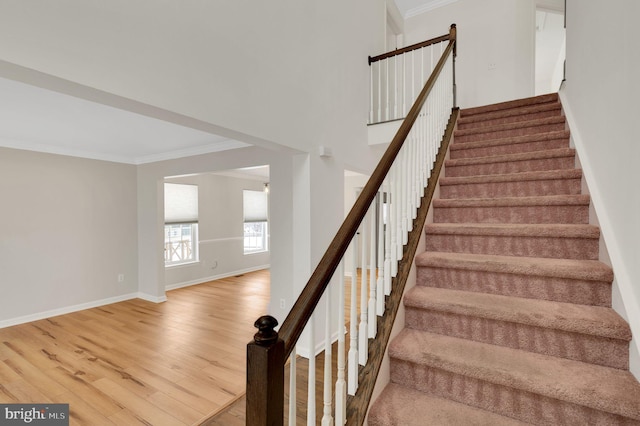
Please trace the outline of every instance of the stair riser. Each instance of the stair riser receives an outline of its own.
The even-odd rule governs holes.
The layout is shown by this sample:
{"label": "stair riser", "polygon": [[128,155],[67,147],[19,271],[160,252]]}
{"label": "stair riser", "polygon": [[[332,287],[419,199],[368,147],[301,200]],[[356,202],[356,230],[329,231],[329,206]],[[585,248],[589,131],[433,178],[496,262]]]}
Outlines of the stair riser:
{"label": "stair riser", "polygon": [[541,171],[545,171],[575,168],[575,156],[569,156],[565,157],[561,157],[542,159],[536,159],[521,161],[510,161],[506,162],[463,165],[447,165],[445,168],[445,176],[450,177],[460,177],[484,175],[506,174],[513,173]]}
{"label": "stair riser", "polygon": [[[482,119],[482,116],[476,118],[474,115],[473,120],[469,122],[463,119],[458,120],[457,129],[463,130],[486,127],[495,125],[520,122],[546,118],[560,116],[560,109],[552,109],[554,110],[543,111],[532,113],[514,115],[506,117],[496,118]],[[490,114],[484,114],[490,116]]]}
{"label": "stair riser", "polygon": [[640,423],[626,418],[587,407],[533,393],[439,369],[423,364],[415,364],[391,357],[391,381],[443,398],[449,399],[536,425],[636,425]]}
{"label": "stair riser", "polygon": [[508,144],[474,148],[462,149],[454,149],[458,145],[451,144],[450,159],[457,159],[483,157],[487,157],[499,155],[514,154],[528,152],[533,152],[554,149],[566,148],[569,147],[569,140],[564,139],[556,139]]}
{"label": "stair riser", "polygon": [[425,286],[517,297],[607,307],[611,307],[611,282],[580,280],[564,278],[529,275],[447,268],[423,267],[419,266],[417,270],[417,284]]}
{"label": "stair riser", "polygon": [[420,309],[407,306],[405,316],[406,326],[410,328],[460,338],[548,355],[615,368],[628,369],[628,341],[581,334],[518,323],[426,309]]}
{"label": "stair riser", "polygon": [[447,199],[458,198],[476,198],[541,196],[550,195],[577,195],[581,193],[581,178],[572,178],[570,179],[562,179],[515,181],[495,182],[468,183],[464,184],[448,184],[441,181],[440,190],[440,196]]}
{"label": "stair riser", "polygon": [[457,143],[477,142],[480,141],[506,138],[538,134],[555,131],[560,131],[565,129],[565,123],[558,123],[556,124],[551,124],[505,130],[493,131],[480,133],[466,134],[454,134],[454,138]]}
{"label": "stair riser", "polygon": [[427,233],[426,248],[429,251],[514,256],[539,257],[544,258],[594,260],[598,259],[598,240],[593,238],[540,237],[499,235],[495,236],[489,235],[471,235],[431,234]]}
{"label": "stair riser", "polygon": [[434,207],[434,223],[501,223],[524,224],[549,224],[553,223],[572,224],[587,224],[589,219],[589,210],[587,205],[567,205],[563,206],[529,206],[487,207]]}

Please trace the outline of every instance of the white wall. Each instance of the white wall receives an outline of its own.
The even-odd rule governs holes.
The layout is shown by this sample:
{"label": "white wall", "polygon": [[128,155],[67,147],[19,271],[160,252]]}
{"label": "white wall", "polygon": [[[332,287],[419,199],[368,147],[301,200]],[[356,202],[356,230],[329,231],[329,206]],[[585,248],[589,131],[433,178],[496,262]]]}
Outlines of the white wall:
{"label": "white wall", "polygon": [[[133,297],[137,294],[137,258],[136,171],[135,166],[3,148],[0,148],[0,196],[3,200],[0,215],[4,233],[0,239],[0,286],[2,290],[0,301],[0,327],[62,313],[67,311]],[[125,281],[117,282],[121,273]]]}
{"label": "white wall", "polygon": [[252,270],[262,269],[269,266],[269,251],[244,255],[243,214],[243,190],[247,189],[259,191],[263,190],[263,182],[254,180],[215,175],[210,173],[191,176],[165,179],[168,182],[198,185],[198,208],[199,212],[198,231],[198,243],[199,262],[173,266],[165,268],[165,284],[167,288],[174,288],[190,284],[201,283],[218,278]]}
{"label": "white wall", "polygon": [[386,12],[384,0],[301,2],[251,2],[186,0],[182,2],[70,0],[54,2],[36,0],[29,2],[3,1],[0,16],[0,59],[189,117],[252,137],[309,152],[321,145],[331,146],[337,157],[368,168],[375,159],[366,151],[366,129],[368,94],[368,55],[383,50]]}
{"label": "white wall", "polygon": [[637,129],[640,67],[640,52],[638,45],[640,30],[635,21],[640,14],[640,3],[635,0],[591,1],[567,0],[566,82],[561,94],[571,127],[572,134],[591,194],[592,200],[613,265],[617,285],[622,296],[623,306],[635,337],[632,347],[632,370],[640,378],[640,358],[637,351],[640,333],[640,258],[639,254],[640,228],[640,198],[638,190],[640,179],[640,148]]}
{"label": "white wall", "polygon": [[458,101],[460,107],[465,108],[533,96],[535,80],[534,70],[535,38],[535,2],[531,0],[460,0],[453,3],[414,17],[408,18],[405,23],[405,44],[408,45],[448,33],[450,24],[457,23],[458,51],[456,66],[456,74]]}

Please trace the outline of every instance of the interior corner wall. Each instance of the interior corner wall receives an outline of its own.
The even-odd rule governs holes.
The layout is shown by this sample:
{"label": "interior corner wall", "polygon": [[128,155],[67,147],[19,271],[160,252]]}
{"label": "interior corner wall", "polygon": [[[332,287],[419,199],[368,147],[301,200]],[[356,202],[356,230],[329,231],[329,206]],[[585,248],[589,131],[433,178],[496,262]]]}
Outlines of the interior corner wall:
{"label": "interior corner wall", "polygon": [[405,23],[405,44],[409,45],[448,33],[451,23],[457,24],[457,34],[458,52],[456,62],[457,99],[460,107],[466,108],[533,96],[535,87],[535,0],[459,0],[455,2],[407,19]]}
{"label": "interior corner wall", "polygon": [[[136,221],[136,166],[4,148],[0,148],[0,195],[4,203],[0,213],[4,227],[0,245],[0,284],[2,291],[0,302],[0,324],[18,323],[79,309],[133,297],[137,294],[138,264]],[[122,274],[123,283],[117,280]]]}
{"label": "interior corner wall", "polygon": [[165,286],[171,288],[204,282],[248,271],[269,268],[270,256],[269,251],[244,255],[243,210],[243,190],[264,191],[264,181],[243,179],[206,173],[183,177],[167,178],[167,182],[198,185],[198,261],[182,265],[177,265],[165,268]]}
{"label": "interior corner wall", "polygon": [[[571,129],[611,261],[635,342],[640,336],[640,268],[638,243],[640,239],[640,198],[637,187],[640,177],[640,149],[636,126],[638,113],[640,58],[638,43],[640,31],[635,19],[640,15],[640,3],[635,0],[595,1],[568,0],[566,10],[567,27],[566,38],[566,82],[561,92],[564,107],[569,110],[575,125]],[[640,378],[640,361],[635,346],[636,364],[631,367]]]}

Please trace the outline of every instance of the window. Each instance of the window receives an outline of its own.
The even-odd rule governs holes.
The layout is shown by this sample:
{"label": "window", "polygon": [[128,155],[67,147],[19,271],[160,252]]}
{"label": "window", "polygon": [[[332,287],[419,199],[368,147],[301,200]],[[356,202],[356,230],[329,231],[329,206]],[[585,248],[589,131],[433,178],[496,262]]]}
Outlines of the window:
{"label": "window", "polygon": [[268,206],[267,193],[263,191],[243,190],[243,197],[244,225],[244,254],[258,253],[268,251]]}
{"label": "window", "polygon": [[164,183],[165,197],[165,207],[164,248],[165,266],[171,266],[194,262],[198,261],[198,186],[192,185]]}

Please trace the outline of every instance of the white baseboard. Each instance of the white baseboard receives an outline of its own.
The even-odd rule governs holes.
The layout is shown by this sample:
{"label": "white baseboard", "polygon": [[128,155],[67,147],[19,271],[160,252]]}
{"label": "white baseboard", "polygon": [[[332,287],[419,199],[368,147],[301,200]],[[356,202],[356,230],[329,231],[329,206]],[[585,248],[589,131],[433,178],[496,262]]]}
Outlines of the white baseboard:
{"label": "white baseboard", "polygon": [[83,310],[102,306],[124,301],[134,299],[140,297],[140,293],[131,293],[122,295],[98,300],[51,310],[18,317],[0,321],[0,328],[4,328],[29,322],[36,321],[66,314]]}
{"label": "white baseboard", "polygon": [[190,286],[204,283],[234,276],[241,274],[247,273],[270,268],[270,264],[266,264],[240,270],[233,271],[217,275],[206,277],[201,278],[194,280],[179,283],[171,284],[165,286],[165,290],[167,291]]}
{"label": "white baseboard", "polygon": [[154,296],[146,293],[140,292],[138,292],[136,296],[141,299],[147,301],[155,303],[160,303],[168,301],[166,295],[160,296]]}

